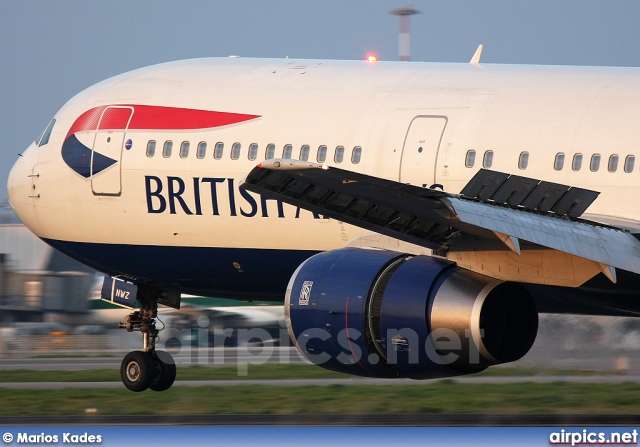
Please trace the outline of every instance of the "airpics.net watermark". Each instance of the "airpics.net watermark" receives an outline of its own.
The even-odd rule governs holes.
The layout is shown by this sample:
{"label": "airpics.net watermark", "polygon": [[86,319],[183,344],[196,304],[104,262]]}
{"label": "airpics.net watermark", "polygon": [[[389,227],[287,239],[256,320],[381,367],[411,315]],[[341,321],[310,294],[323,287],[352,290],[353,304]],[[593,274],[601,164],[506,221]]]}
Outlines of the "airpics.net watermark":
{"label": "airpics.net watermark", "polygon": [[[264,328],[211,328],[209,317],[199,316],[196,328],[185,329],[167,328],[161,332],[155,348],[165,350],[176,356],[189,359],[192,364],[209,365],[238,365],[238,376],[247,376],[249,365],[259,365],[267,363],[287,364],[297,360],[307,361],[320,366],[334,359],[347,366],[365,359],[372,365],[381,361],[379,353],[364,351],[359,343],[366,337],[356,328],[347,328],[334,333],[326,328],[311,328],[306,330],[296,339],[296,343],[304,355],[290,348],[291,340],[283,317],[279,328],[268,330]],[[463,338],[453,329],[440,328],[432,331],[426,339],[410,328],[388,329],[382,339],[384,362],[389,365],[398,364],[400,356],[404,364],[417,365],[426,360],[437,365],[451,365],[463,357],[468,365],[479,365],[482,361],[480,352],[474,340],[470,330],[466,330]],[[333,342],[334,354],[318,348],[319,344]],[[220,347],[233,346],[232,350]]]}
{"label": "airpics.net watermark", "polygon": [[587,429],[583,429],[579,431],[563,430],[552,432],[549,436],[549,445],[569,445],[573,446],[582,445],[638,445],[638,433],[636,429],[625,431],[615,431],[611,432],[597,431]]}

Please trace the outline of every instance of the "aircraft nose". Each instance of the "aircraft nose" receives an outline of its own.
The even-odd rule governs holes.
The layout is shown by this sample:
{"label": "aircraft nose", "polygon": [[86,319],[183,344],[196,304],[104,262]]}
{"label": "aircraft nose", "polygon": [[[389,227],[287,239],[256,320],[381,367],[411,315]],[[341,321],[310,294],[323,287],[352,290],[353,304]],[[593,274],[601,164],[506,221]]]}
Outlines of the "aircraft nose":
{"label": "aircraft nose", "polygon": [[11,206],[16,213],[20,218],[20,202],[25,200],[29,196],[30,180],[29,174],[31,169],[28,165],[28,153],[33,152],[28,149],[18,159],[13,166],[9,174],[7,185],[7,190],[8,200]]}
{"label": "aircraft nose", "polygon": [[13,166],[10,171],[7,184],[7,188],[8,200],[11,207],[15,209],[15,195],[14,193],[15,189],[14,182],[15,176],[15,172],[20,161],[19,159]]}

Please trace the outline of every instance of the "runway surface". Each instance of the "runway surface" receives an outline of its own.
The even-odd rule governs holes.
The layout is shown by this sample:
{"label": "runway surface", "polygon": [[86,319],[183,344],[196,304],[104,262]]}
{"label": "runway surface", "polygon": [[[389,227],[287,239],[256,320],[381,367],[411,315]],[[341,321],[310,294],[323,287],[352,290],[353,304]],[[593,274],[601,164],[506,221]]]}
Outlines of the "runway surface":
{"label": "runway surface", "polygon": [[78,370],[103,369],[118,369],[122,361],[122,357],[99,357],[95,358],[50,358],[12,359],[0,359],[0,370],[32,370],[36,371],[55,370],[75,371]]}
{"label": "runway surface", "polygon": [[[301,364],[310,363],[300,355],[294,347],[275,347],[266,355],[261,355],[259,350],[252,352],[252,348],[217,348],[193,349],[188,356],[179,355],[174,357],[176,364],[178,368],[191,366],[210,367],[232,366],[251,364],[276,363]],[[41,371],[46,370],[65,370],[70,371],[96,369],[119,369],[126,352],[121,352],[108,357],[70,357],[22,358],[0,358],[0,370],[14,370],[21,369]]]}

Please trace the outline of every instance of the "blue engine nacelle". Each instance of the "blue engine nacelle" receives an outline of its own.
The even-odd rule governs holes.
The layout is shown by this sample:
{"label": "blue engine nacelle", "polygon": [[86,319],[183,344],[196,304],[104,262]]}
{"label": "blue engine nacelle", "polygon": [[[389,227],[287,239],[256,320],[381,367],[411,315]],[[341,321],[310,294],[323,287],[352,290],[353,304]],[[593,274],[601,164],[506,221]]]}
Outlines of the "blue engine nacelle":
{"label": "blue engine nacelle", "polygon": [[481,371],[489,366],[517,360],[528,352],[537,335],[538,315],[532,298],[521,285],[501,281],[465,270],[446,260],[427,256],[414,256],[382,250],[346,248],[315,255],[300,265],[289,282],[285,302],[288,330],[297,347],[311,362],[328,369],[355,375],[374,377],[406,377],[418,379],[453,376]]}

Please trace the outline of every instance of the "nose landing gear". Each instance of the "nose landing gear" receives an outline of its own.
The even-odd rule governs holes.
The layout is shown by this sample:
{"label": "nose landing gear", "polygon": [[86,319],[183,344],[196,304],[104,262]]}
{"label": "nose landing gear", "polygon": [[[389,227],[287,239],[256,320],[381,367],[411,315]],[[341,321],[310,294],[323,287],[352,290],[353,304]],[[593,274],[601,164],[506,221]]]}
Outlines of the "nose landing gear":
{"label": "nose landing gear", "polygon": [[124,323],[120,323],[119,327],[124,328],[129,332],[140,331],[143,336],[143,351],[131,351],[123,359],[120,370],[121,380],[128,389],[135,392],[139,392],[149,389],[156,391],[164,391],[171,387],[176,377],[176,365],[170,354],[165,351],[155,349],[155,345],[159,332],[155,325],[155,320],[157,316],[157,299],[144,299],[138,296],[141,305],[140,309],[133,312],[126,317]]}

